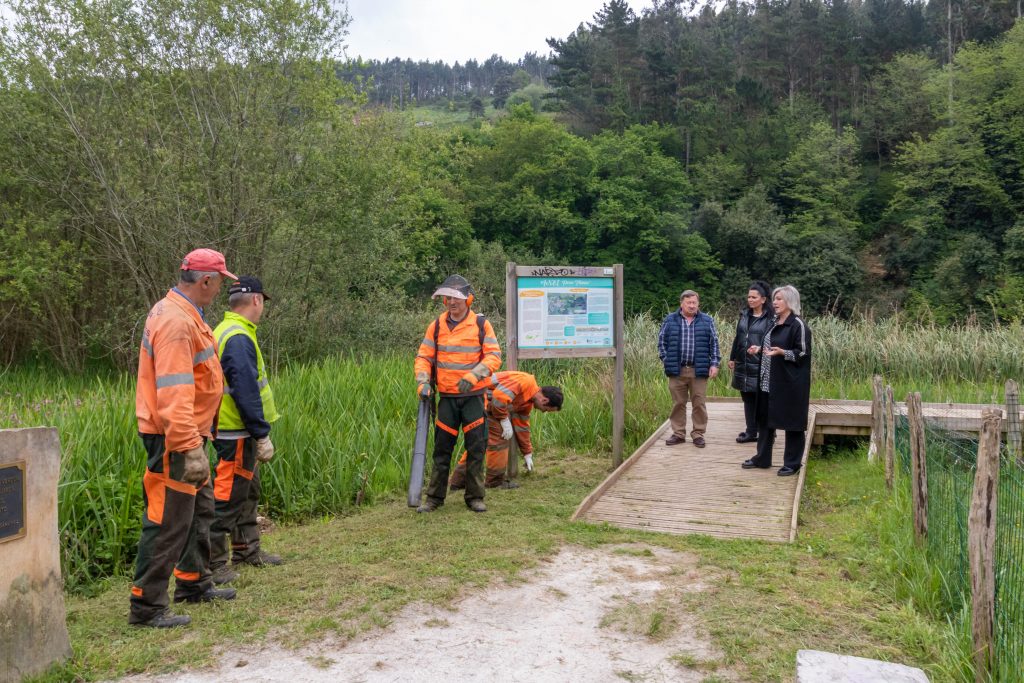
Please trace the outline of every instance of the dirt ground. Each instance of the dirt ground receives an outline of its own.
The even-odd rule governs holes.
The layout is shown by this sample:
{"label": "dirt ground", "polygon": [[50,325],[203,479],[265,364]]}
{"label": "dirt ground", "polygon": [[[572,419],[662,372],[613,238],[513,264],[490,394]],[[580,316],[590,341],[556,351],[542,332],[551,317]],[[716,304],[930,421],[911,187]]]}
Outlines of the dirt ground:
{"label": "dirt ground", "polygon": [[540,566],[525,582],[478,591],[445,608],[418,604],[407,606],[386,629],[369,632],[347,642],[325,641],[295,651],[267,645],[249,650],[231,650],[222,654],[219,668],[155,676],[139,676],[121,680],[134,682],[223,683],[265,681],[314,682],[453,681],[704,681],[712,670],[717,680],[735,680],[734,674],[716,667],[718,656],[690,615],[682,612],[673,596],[682,592],[707,590],[693,556],[637,545],[595,549],[568,547]]}

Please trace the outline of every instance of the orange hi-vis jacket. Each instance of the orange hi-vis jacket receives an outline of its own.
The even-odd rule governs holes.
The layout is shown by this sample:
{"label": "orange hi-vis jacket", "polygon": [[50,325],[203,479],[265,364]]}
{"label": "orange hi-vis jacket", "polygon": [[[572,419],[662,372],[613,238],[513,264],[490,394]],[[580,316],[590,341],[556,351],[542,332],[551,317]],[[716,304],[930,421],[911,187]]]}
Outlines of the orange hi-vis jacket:
{"label": "orange hi-vis jacket", "polygon": [[[459,396],[457,385],[462,377],[482,363],[483,371],[477,375],[485,378],[500,368],[502,360],[500,347],[490,322],[484,319],[484,335],[482,347],[476,313],[470,310],[462,321],[457,324],[454,329],[449,330],[447,312],[428,326],[416,357],[414,367],[417,379],[424,382],[430,375],[433,364],[437,362],[437,391],[443,396]],[[484,392],[481,386],[464,395],[474,395]],[[437,343],[435,348],[435,327]]]}
{"label": "orange hi-vis jacket", "polygon": [[531,439],[529,418],[534,406],[533,399],[540,389],[535,377],[531,374],[518,371],[501,371],[484,380],[476,386],[486,388],[488,399],[487,416],[495,420],[500,420],[510,417],[520,451],[524,454],[533,452]]}
{"label": "orange hi-vis jacket", "polygon": [[172,289],[165,298],[155,304],[148,314],[140,349],[136,405],[139,432],[146,434],[162,434],[165,438],[165,447],[170,452],[183,452],[202,445],[204,438],[212,438],[213,428],[223,393],[223,376],[216,352],[216,346],[211,328],[206,324],[197,308],[184,296]]}

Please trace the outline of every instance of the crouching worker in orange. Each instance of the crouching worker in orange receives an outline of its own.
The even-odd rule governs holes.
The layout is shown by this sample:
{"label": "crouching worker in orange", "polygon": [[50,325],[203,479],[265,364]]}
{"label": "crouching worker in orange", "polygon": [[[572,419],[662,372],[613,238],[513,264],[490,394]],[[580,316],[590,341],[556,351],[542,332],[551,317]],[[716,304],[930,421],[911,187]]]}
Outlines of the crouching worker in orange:
{"label": "crouching worker in orange", "polygon": [[183,259],[179,283],[149,311],[142,337],[139,359],[136,405],[139,433],[147,454],[147,464],[143,479],[144,515],[130,600],[129,623],[151,627],[172,627],[190,624],[190,616],[172,614],[168,609],[168,582],[173,570],[176,581],[174,602],[199,602],[235,598],[235,590],[214,588],[209,567],[209,528],[215,512],[206,444],[211,437],[223,391],[223,378],[211,330],[203,318],[203,308],[214,301],[225,277],[236,278],[227,270],[223,254],[210,249],[196,249]]}
{"label": "crouching worker in orange", "polygon": [[270,439],[271,425],[279,418],[264,359],[256,337],[257,328],[269,299],[260,280],[251,276],[243,276],[228,289],[230,310],[214,331],[219,357],[224,373],[226,390],[221,402],[218,430],[214,444],[218,459],[214,478],[215,518],[210,531],[211,567],[215,584],[227,583],[237,578],[237,573],[227,567],[229,555],[227,540],[231,539],[231,560],[233,565],[247,564],[259,567],[282,564],[281,557],[266,552],[261,548],[257,514],[260,491],[259,464],[269,462],[276,451]]}
{"label": "crouching worker in orange", "polygon": [[424,501],[416,510],[421,513],[431,513],[443,504],[446,496],[452,455],[461,426],[467,451],[467,476],[464,498],[466,505],[475,512],[485,512],[483,466],[485,446],[484,388],[480,381],[489,377],[502,365],[500,347],[490,322],[470,309],[474,295],[470,284],[460,275],[452,275],[434,292],[433,297],[442,297],[447,311],[428,326],[415,360],[415,368],[418,396],[429,397],[435,389],[440,395],[436,415],[432,473]]}
{"label": "crouching worker in orange", "polygon": [[[546,412],[560,411],[563,403],[563,394],[561,388],[554,386],[539,386],[534,375],[517,371],[500,371],[479,385],[486,387],[488,442],[486,453],[486,487],[516,488],[516,484],[506,479],[506,471],[511,440],[514,433],[528,473],[533,470],[533,449],[530,430],[530,414],[534,408]],[[450,483],[451,490],[465,488],[467,455],[464,453],[453,472]]]}

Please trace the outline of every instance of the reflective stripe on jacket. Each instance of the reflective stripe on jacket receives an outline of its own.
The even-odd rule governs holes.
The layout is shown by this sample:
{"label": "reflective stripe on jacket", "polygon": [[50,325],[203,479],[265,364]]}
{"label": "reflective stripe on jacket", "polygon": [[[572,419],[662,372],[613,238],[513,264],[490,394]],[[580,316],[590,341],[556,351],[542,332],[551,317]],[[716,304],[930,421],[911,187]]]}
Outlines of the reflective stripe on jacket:
{"label": "reflective stripe on jacket", "polygon": [[[218,353],[225,375],[225,391],[221,402],[217,438],[222,439],[261,438],[269,434],[269,424],[280,418],[267,375],[264,359],[256,337],[256,325],[242,315],[230,311],[225,313],[224,319],[214,330]],[[235,344],[243,339],[251,345],[240,345]]]}
{"label": "reflective stripe on jacket", "polygon": [[[437,391],[443,395],[459,395],[457,384],[462,377],[482,363],[486,370],[486,376],[497,371],[501,365],[501,350],[490,322],[484,319],[484,340],[481,348],[476,312],[469,311],[463,320],[458,323],[454,329],[448,330],[448,313],[428,325],[413,366],[418,377],[429,377],[436,358],[437,368]],[[484,390],[475,388],[469,394],[478,394]],[[440,325],[436,331],[437,343],[435,348],[435,329]]]}
{"label": "reflective stripe on jacket", "polygon": [[193,303],[172,289],[165,298],[155,304],[148,314],[140,348],[136,403],[136,413],[139,431],[144,434],[164,435],[167,451],[183,452],[201,445],[204,437],[211,438],[223,391],[223,376],[215,351],[213,334]]}
{"label": "reflective stripe on jacket", "polygon": [[540,389],[535,377],[531,374],[519,371],[501,371],[482,381],[477,387],[486,387],[488,400],[487,414],[491,419],[500,420],[510,417],[520,451],[524,454],[533,452],[529,419],[534,406],[533,399]]}

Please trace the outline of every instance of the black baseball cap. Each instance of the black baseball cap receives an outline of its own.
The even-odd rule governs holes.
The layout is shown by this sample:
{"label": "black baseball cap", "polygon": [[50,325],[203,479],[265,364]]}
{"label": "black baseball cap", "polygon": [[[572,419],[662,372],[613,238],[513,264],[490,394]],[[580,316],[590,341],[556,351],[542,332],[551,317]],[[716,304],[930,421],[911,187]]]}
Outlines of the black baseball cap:
{"label": "black baseball cap", "polygon": [[271,297],[266,293],[260,280],[256,277],[243,275],[229,287],[228,292],[229,296],[238,293],[262,293],[265,300],[270,300]]}

